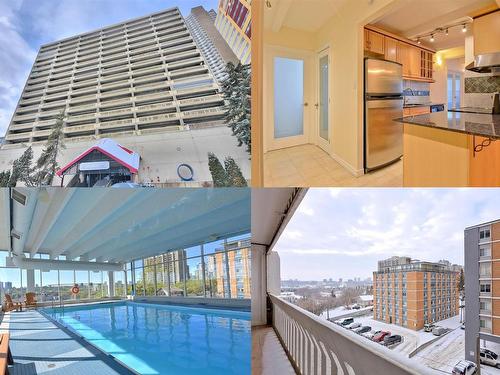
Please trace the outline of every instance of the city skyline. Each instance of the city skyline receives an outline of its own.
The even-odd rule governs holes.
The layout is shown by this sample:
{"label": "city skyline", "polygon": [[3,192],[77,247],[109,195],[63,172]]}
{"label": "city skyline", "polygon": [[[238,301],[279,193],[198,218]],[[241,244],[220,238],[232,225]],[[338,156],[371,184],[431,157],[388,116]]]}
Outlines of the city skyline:
{"label": "city skyline", "polygon": [[281,260],[281,279],[313,280],[367,278],[377,269],[377,262],[395,255],[436,262],[443,259],[463,266],[463,229],[476,223],[491,220],[498,217],[498,210],[489,203],[495,199],[495,191],[491,189],[477,189],[470,191],[463,189],[408,189],[403,191],[395,189],[315,189],[309,191],[278,242],[275,250],[279,253]]}
{"label": "city skyline", "polygon": [[[180,2],[173,0],[153,0],[146,2],[138,0],[115,0],[100,4],[99,12],[95,12],[95,3],[91,1],[85,1],[65,0],[56,2],[44,1],[35,2],[15,0],[7,2],[0,0],[0,58],[0,137],[4,136],[38,50],[40,46],[49,43],[74,35],[83,33],[142,16],[174,7],[178,7],[184,18],[188,16],[192,7],[203,6],[207,10],[213,9],[217,10],[218,0],[184,0]],[[69,18],[73,22],[66,22]]]}

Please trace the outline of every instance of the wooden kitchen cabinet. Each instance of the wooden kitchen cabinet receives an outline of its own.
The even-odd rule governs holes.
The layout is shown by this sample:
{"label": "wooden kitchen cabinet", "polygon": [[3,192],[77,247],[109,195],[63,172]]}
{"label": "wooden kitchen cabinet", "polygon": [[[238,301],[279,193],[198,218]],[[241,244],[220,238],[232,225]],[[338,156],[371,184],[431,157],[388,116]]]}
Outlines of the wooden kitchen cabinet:
{"label": "wooden kitchen cabinet", "polygon": [[391,61],[400,63],[398,53],[399,49],[398,45],[398,41],[394,39],[389,37],[385,37],[384,44],[385,42],[385,59]]}
{"label": "wooden kitchen cabinet", "polygon": [[374,53],[383,54],[385,53],[384,42],[385,37],[383,35],[370,30],[365,29],[365,50],[369,51]]}
{"label": "wooden kitchen cabinet", "polygon": [[474,46],[474,55],[486,54],[500,51],[500,10],[475,18],[473,24]]}
{"label": "wooden kitchen cabinet", "polygon": [[428,106],[423,106],[421,107],[416,107],[404,108],[403,111],[403,117],[412,116],[430,113],[430,107]]}
{"label": "wooden kitchen cabinet", "polygon": [[416,47],[409,45],[409,53],[408,51],[409,59],[409,65],[410,63],[409,72],[409,76],[412,77],[420,78],[421,76],[421,70],[420,49]]}

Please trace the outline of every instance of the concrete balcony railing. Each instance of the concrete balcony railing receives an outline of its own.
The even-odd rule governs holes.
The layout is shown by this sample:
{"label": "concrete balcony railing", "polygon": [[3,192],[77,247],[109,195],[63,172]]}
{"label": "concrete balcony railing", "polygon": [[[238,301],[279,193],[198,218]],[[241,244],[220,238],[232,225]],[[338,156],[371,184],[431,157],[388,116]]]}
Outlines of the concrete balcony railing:
{"label": "concrete balcony railing", "polygon": [[133,81],[135,84],[140,83],[147,82],[151,82],[149,81],[165,78],[167,77],[167,73],[163,72],[157,74],[149,75],[145,77],[142,77],[134,78]]}
{"label": "concrete balcony railing", "polygon": [[118,82],[114,82],[105,84],[101,84],[101,92],[102,90],[117,89],[124,88],[128,88],[130,87],[130,83],[129,79],[125,79]]}
{"label": "concrete balcony railing", "polygon": [[142,74],[147,73],[156,73],[165,72],[163,65],[159,65],[159,66],[150,67],[138,69],[136,69],[132,71],[132,75]]}
{"label": "concrete balcony railing", "polygon": [[100,105],[101,108],[106,108],[121,105],[128,104],[132,102],[132,98],[119,98],[121,99],[116,99],[103,102]]}
{"label": "concrete balcony railing", "polygon": [[146,47],[135,49],[130,51],[130,55],[134,55],[135,56],[140,54],[149,52],[159,50],[159,48],[157,44],[154,44]]}
{"label": "concrete balcony railing", "polygon": [[72,86],[74,91],[76,89],[77,89],[83,86],[87,86],[93,84],[97,85],[98,83],[98,79],[96,78],[91,79],[77,82],[73,82]]}
{"label": "concrete balcony railing", "polygon": [[142,55],[131,58],[132,63],[132,67],[134,63],[135,63],[144,61],[145,59],[154,58],[159,58],[160,54],[160,52],[158,51],[154,51]]}
{"label": "concrete balcony railing", "polygon": [[31,131],[31,130],[33,127],[33,123],[27,123],[25,124],[11,124],[9,128],[9,130],[13,131],[20,130],[27,130]]}
{"label": "concrete balcony railing", "polygon": [[187,32],[178,32],[180,33],[172,34],[167,36],[161,37],[159,37],[160,45],[163,48],[168,48],[174,45],[176,45],[180,43],[184,43],[191,42],[193,41],[191,37]]}
{"label": "concrete balcony railing", "polygon": [[193,58],[177,62],[172,62],[167,64],[167,67],[170,71],[171,69],[180,68],[186,66],[186,67],[191,65],[203,63],[203,59],[200,57],[196,57],[194,58]]}
{"label": "concrete balcony railing", "polygon": [[31,113],[33,114],[21,115],[15,115],[12,120],[15,121],[26,121],[33,120],[37,117],[37,113]]}
{"label": "concrete balcony railing", "polygon": [[180,100],[179,103],[180,107],[187,106],[200,105],[204,104],[215,103],[219,103],[219,102],[223,104],[224,100],[221,95],[215,95],[207,96]]}
{"label": "concrete balcony railing", "polygon": [[175,108],[175,104],[172,102],[168,102],[164,103],[160,103],[148,105],[140,106],[136,107],[136,112],[138,113],[151,112],[167,110]]}
{"label": "concrete balcony railing", "polygon": [[48,80],[48,76],[43,76],[45,77],[36,78],[32,78],[28,79],[27,84],[29,85],[33,85],[39,83],[44,83]]}
{"label": "concrete balcony railing", "polygon": [[25,132],[27,133],[12,134],[8,134],[5,136],[5,140],[8,141],[20,140],[24,140],[28,141],[31,138],[32,132]]}
{"label": "concrete balcony railing", "polygon": [[38,111],[39,104],[35,104],[30,106],[22,107],[17,108],[16,113],[16,114],[21,115],[25,115],[30,114],[25,112],[30,112],[34,113]]}
{"label": "concrete balcony railing", "polygon": [[60,99],[62,100],[67,98],[68,92],[58,92],[60,93],[50,94],[46,94],[46,97],[45,95],[44,100]]}
{"label": "concrete balcony railing", "polygon": [[178,113],[170,113],[168,114],[163,114],[148,116],[138,118],[139,125],[140,124],[146,124],[159,123],[163,122],[176,120],[180,118]]}
{"label": "concrete balcony railing", "polygon": [[111,55],[123,52],[127,50],[127,46],[121,46],[123,47],[119,47],[106,50],[101,53],[103,57],[107,57]]}
{"label": "concrete balcony railing", "polygon": [[36,90],[45,89],[46,86],[45,83],[41,84],[30,84],[28,83],[26,87],[27,90]]}
{"label": "concrete balcony railing", "polygon": [[167,98],[173,96],[169,93],[165,93],[164,92],[160,93],[151,94],[136,96],[135,99],[136,102],[140,102],[157,99]]}
{"label": "concrete balcony railing", "polygon": [[22,99],[33,99],[39,97],[40,97],[44,94],[45,90],[41,89],[42,90],[34,90],[27,92],[25,91],[22,96]]}
{"label": "concrete balcony railing", "polygon": [[61,110],[59,109],[55,110],[53,110],[45,111],[41,112],[39,116],[41,118],[43,118],[51,116],[56,116],[61,114]]}
{"label": "concrete balcony railing", "polygon": [[392,352],[379,344],[365,339],[354,333],[327,321],[307,311],[289,303],[275,296],[270,295],[272,305],[273,327],[295,368],[302,374],[316,374],[320,375],[333,374],[380,374],[403,375],[432,374],[431,370],[405,357]]}
{"label": "concrete balcony railing", "polygon": [[163,81],[161,82],[154,83],[147,85],[143,86],[135,87],[135,92],[137,93],[147,91],[149,91],[153,89],[162,88],[168,88],[170,84],[170,82],[168,81]]}
{"label": "concrete balcony railing", "polygon": [[82,105],[69,107],[67,111],[69,113],[77,112],[80,111],[84,111],[89,110],[96,109],[97,105],[98,104],[89,104],[85,105]]}
{"label": "concrete balcony railing", "polygon": [[177,61],[186,59],[193,58],[200,56],[200,52],[197,50],[191,50],[193,51],[188,51],[169,55],[164,58],[164,61],[168,63],[176,62]]}
{"label": "concrete balcony railing", "polygon": [[107,111],[102,111],[99,113],[99,117],[102,118],[107,118],[126,115],[132,114],[134,113],[132,108],[124,108],[122,109],[113,110]]}
{"label": "concrete balcony railing", "polygon": [[74,104],[87,101],[93,100],[97,100],[97,95],[93,94],[95,95],[87,95],[75,98],[71,98],[69,101],[70,104]]}
{"label": "concrete balcony railing", "polygon": [[41,108],[44,110],[50,110],[48,109],[53,108],[64,107],[66,104],[66,99],[63,100],[49,103],[45,103],[41,105]]}
{"label": "concrete balcony railing", "polygon": [[201,66],[190,67],[176,70],[170,73],[170,77],[173,79],[177,79],[186,77],[187,76],[192,76],[196,75],[205,74],[208,72],[208,67],[204,65],[199,65]]}
{"label": "concrete balcony railing", "polygon": [[112,121],[106,122],[102,122],[99,124],[99,128],[102,129],[118,128],[123,127],[134,126],[135,123],[133,118],[129,119],[125,119]]}
{"label": "concrete balcony railing", "polygon": [[104,58],[102,60],[102,64],[104,65],[108,63],[108,62],[112,62],[119,59],[127,59],[128,55],[128,53],[126,52],[119,52],[121,53],[111,54],[113,55],[108,55]]}
{"label": "concrete balcony railing", "polygon": [[114,73],[117,73],[128,74],[128,68],[129,67],[121,65],[123,66],[114,67],[105,69],[103,69],[102,73],[107,75],[108,76]]}
{"label": "concrete balcony railing", "polygon": [[84,93],[93,94],[97,94],[97,88],[94,86],[90,86],[92,87],[85,87],[77,88],[73,88],[71,94],[86,94]]}
{"label": "concrete balcony railing", "polygon": [[161,62],[160,58],[158,57],[158,53],[157,55],[152,57],[153,58],[148,58],[140,59],[142,60],[130,64],[132,68],[134,68],[147,67],[148,65]]}
{"label": "concrete balcony railing", "polygon": [[32,136],[35,137],[48,137],[52,131],[52,129],[47,129],[49,130],[36,130],[32,132]]}
{"label": "concrete balcony railing", "polygon": [[208,108],[202,109],[183,112],[183,117],[184,119],[188,119],[204,117],[217,117],[222,116],[225,114],[225,110],[221,107],[215,107],[213,108]]}
{"label": "concrete balcony railing", "polygon": [[86,124],[88,125],[69,126],[65,126],[67,127],[63,128],[63,132],[66,134],[72,134],[84,132],[89,132],[94,133],[96,128],[95,124]]}
{"label": "concrete balcony railing", "polygon": [[101,93],[100,96],[102,98],[107,98],[131,93],[131,89],[129,88],[124,88],[126,89],[121,89],[107,92]]}
{"label": "concrete balcony railing", "polygon": [[210,84],[208,85],[201,86],[190,88],[176,90],[176,94],[179,95],[185,95],[195,93],[205,92],[206,91],[217,90],[218,88],[216,84]]}
{"label": "concrete balcony railing", "polygon": [[50,83],[50,84],[52,87],[57,86],[62,86],[69,85],[71,82],[71,77],[67,78],[55,80],[51,80]]}
{"label": "concrete balcony railing", "polygon": [[95,120],[96,118],[96,114],[94,113],[90,113],[92,114],[74,115],[68,116],[67,120],[66,121],[68,124],[76,122],[90,120]]}
{"label": "concrete balcony railing", "polygon": [[192,42],[188,42],[188,43],[172,47],[164,48],[163,47],[162,51],[164,55],[167,54],[167,55],[174,54],[178,52],[189,50],[193,50],[197,48],[196,47],[195,43]]}
{"label": "concrete balcony railing", "polygon": [[39,121],[36,123],[36,127],[40,127],[51,126],[55,125],[57,121],[56,119],[50,119],[52,120],[47,120]]}
{"label": "concrete balcony railing", "polygon": [[128,64],[128,60],[127,55],[125,55],[120,58],[114,59],[111,61],[104,63],[101,64],[101,68],[105,70],[106,69],[111,69],[118,66],[122,67],[127,64]]}

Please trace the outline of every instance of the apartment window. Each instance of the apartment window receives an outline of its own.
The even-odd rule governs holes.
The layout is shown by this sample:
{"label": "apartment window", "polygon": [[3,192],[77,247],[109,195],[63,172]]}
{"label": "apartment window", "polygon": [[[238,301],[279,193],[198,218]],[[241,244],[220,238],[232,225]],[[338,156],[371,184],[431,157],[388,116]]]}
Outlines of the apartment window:
{"label": "apartment window", "polygon": [[490,277],[491,275],[491,263],[487,262],[489,263],[480,263],[479,268],[479,276],[482,277]]}
{"label": "apartment window", "polygon": [[479,248],[479,253],[480,257],[490,257],[491,255],[491,245],[481,245]]}
{"label": "apartment window", "polygon": [[489,227],[487,228],[480,228],[479,233],[480,240],[487,239],[491,238],[490,237],[490,229]]}
{"label": "apartment window", "polygon": [[483,293],[491,293],[491,284],[487,283],[481,283],[480,286],[480,292]]}

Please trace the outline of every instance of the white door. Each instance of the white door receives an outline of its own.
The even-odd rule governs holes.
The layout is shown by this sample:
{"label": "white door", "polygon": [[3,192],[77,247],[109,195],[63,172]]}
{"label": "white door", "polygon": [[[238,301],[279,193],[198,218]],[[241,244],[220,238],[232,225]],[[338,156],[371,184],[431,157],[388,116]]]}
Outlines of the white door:
{"label": "white door", "polygon": [[462,90],[461,86],[462,78],[462,73],[453,71],[448,71],[447,84],[447,89],[448,109],[457,108],[461,107],[461,96]]}
{"label": "white door", "polygon": [[330,126],[331,107],[330,104],[330,78],[331,74],[330,57],[330,50],[327,48],[319,53],[317,57],[317,100],[315,104],[316,112],[316,138],[318,146],[319,146],[327,152],[330,152],[331,133]]}
{"label": "white door", "polygon": [[269,47],[266,60],[267,72],[264,78],[264,94],[265,132],[266,136],[265,147],[267,151],[309,143],[309,133],[307,122],[311,105],[307,98],[307,93],[310,86],[309,72],[310,58],[306,52]]}

